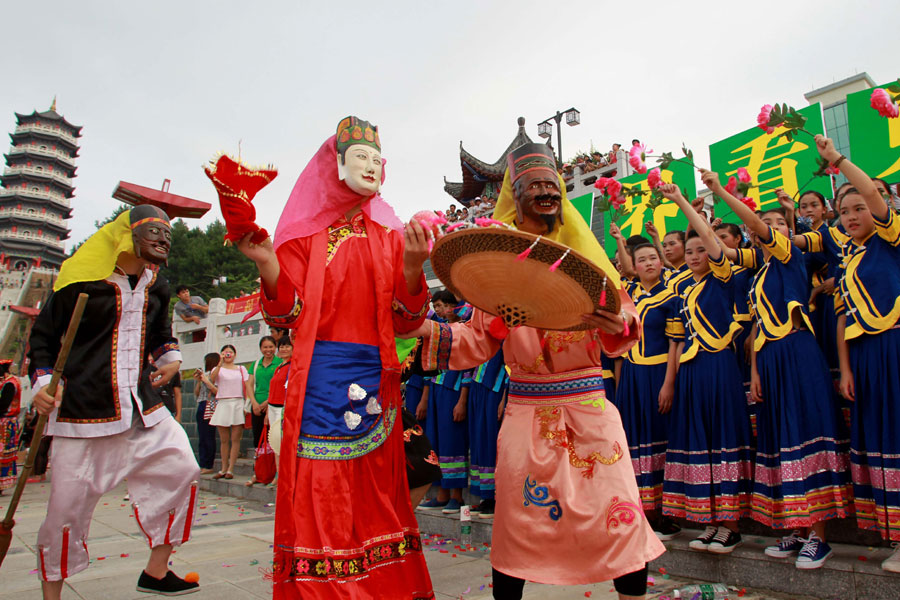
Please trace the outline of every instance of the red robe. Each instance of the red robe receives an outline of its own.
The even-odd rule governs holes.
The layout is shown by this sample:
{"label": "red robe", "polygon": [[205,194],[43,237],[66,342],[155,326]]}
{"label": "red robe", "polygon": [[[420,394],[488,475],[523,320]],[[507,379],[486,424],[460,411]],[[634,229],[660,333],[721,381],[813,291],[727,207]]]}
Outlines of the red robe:
{"label": "red robe", "polygon": [[281,269],[275,298],[263,296],[262,308],[270,325],[296,328],[296,334],[291,374],[285,404],[283,441],[280,458],[275,530],[274,598],[316,599],[434,598],[408,490],[401,426],[394,426],[383,444],[366,455],[347,460],[316,460],[297,456],[297,443],[313,345],[316,340],[365,344],[379,348],[383,368],[379,395],[383,408],[400,407],[399,371],[393,333],[411,331],[423,323],[428,297],[423,275],[419,294],[409,295],[403,273],[403,239],[360,213],[349,223],[342,217],[326,231],[286,242],[276,250]]}

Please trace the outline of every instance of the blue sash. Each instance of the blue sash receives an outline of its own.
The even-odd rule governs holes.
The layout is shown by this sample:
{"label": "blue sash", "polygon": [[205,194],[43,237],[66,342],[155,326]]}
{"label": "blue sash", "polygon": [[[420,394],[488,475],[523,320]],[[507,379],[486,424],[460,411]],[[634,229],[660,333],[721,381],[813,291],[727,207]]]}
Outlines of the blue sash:
{"label": "blue sash", "polygon": [[[384,404],[378,396],[382,369],[379,351],[376,346],[345,342],[315,341],[303,408],[297,456],[319,460],[345,460],[362,456],[382,445],[392,429],[396,414],[396,407],[383,408]],[[366,392],[366,399],[350,400],[348,393],[354,383]],[[348,411],[362,419],[352,430],[344,417]],[[377,398],[376,404],[384,410],[371,414],[366,410],[371,398]]]}

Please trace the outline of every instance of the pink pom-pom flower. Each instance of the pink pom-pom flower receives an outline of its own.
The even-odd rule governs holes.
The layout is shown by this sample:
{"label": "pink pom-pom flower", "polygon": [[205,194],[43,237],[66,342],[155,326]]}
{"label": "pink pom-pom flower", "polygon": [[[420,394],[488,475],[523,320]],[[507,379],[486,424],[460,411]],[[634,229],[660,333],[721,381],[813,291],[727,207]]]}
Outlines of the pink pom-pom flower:
{"label": "pink pom-pom flower", "polygon": [[737,175],[740,182],[749,183],[753,180],[746,168],[741,167],[737,169]]}
{"label": "pink pom-pom flower", "polygon": [[757,118],[757,126],[770,134],[774,132],[775,128],[768,125],[771,115],[773,109],[772,105],[767,104],[760,108],[760,112]]}
{"label": "pink pom-pom flower", "polygon": [[648,184],[651,189],[655,189],[663,184],[659,167],[654,169],[650,170],[648,174],[647,179]]}
{"label": "pink pom-pom flower", "polygon": [[900,110],[889,93],[884,88],[877,88],[873,90],[870,99],[870,105],[882,116],[888,118],[897,118],[900,114]]}
{"label": "pink pom-pom flower", "polygon": [[757,209],[757,205],[755,200],[751,197],[745,197],[740,199],[746,206],[752,210],[756,211]]}
{"label": "pink pom-pom flower", "polygon": [[737,180],[733,177],[729,177],[728,181],[725,186],[725,190],[730,194],[735,195],[737,191]]}

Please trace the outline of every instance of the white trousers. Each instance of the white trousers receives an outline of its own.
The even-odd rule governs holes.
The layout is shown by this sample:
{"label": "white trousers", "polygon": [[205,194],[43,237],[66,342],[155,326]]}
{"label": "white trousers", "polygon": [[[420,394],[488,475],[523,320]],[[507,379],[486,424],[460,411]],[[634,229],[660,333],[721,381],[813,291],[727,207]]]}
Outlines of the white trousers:
{"label": "white trousers", "polygon": [[200,471],[184,429],[171,417],[147,429],[137,420],[127,431],[115,435],[93,438],[76,438],[54,437],[51,464],[51,491],[47,515],[37,535],[39,576],[48,582],[67,578],[87,568],[89,560],[86,542],[94,509],[101,496],[120,484],[125,478],[132,503],[135,521],[152,548],[165,544],[180,545],[190,538],[191,525],[195,517]]}

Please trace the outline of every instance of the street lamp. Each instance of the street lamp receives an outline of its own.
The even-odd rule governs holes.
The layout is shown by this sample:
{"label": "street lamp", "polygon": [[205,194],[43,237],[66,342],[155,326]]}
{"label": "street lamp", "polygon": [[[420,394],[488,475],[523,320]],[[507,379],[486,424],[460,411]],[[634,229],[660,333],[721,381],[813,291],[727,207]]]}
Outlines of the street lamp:
{"label": "street lamp", "polygon": [[566,125],[575,126],[580,124],[580,112],[573,107],[565,111],[557,111],[555,115],[548,118],[538,124],[538,135],[542,138],[547,139],[549,145],[549,141],[552,136],[552,125],[551,120],[556,122],[558,143],[557,145],[558,161],[559,167],[563,164],[561,140],[561,124],[563,116],[565,116]]}

